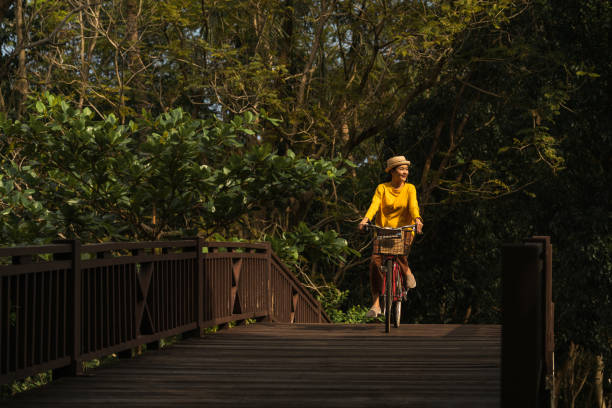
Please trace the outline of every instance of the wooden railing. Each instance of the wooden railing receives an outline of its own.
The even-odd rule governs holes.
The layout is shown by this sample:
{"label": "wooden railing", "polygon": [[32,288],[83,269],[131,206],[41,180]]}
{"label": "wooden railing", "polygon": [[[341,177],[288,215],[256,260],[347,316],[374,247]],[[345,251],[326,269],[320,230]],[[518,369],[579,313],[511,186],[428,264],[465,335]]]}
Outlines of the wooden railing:
{"label": "wooden railing", "polygon": [[330,322],[319,303],[300,283],[271,250],[269,244],[210,242],[197,238],[186,240],[162,242],[114,243],[81,245],[77,240],[42,246],[0,248],[0,374],[0,385],[40,372],[51,370],[57,375],[80,374],[83,361],[115,353],[121,356],[131,355],[132,348],[144,344],[155,347],[162,338],[180,334],[200,334],[204,328],[252,319],[296,323]]}

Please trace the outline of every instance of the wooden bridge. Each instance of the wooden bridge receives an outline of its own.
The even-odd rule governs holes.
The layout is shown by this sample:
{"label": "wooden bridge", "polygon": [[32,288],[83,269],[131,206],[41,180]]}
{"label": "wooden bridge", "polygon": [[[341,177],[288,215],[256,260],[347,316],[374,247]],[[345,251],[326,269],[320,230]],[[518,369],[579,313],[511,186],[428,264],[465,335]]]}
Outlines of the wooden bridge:
{"label": "wooden bridge", "polygon": [[403,407],[498,407],[500,402],[500,326],[407,325],[393,331],[391,336],[385,335],[382,325],[349,325],[257,323],[183,341],[168,348],[92,371],[93,376],[64,378],[43,389],[17,396],[9,407],[76,407],[95,406],[118,407],[364,407],[386,406]]}
{"label": "wooden bridge", "polygon": [[[502,391],[502,335],[500,326],[470,325],[405,325],[386,335],[382,325],[332,325],[316,300],[281,263],[267,244],[213,243],[197,239],[168,242],[122,243],[83,245],[75,241],[42,246],[0,249],[0,322],[0,385],[40,372],[53,370],[53,383],[5,401],[6,406],[23,407],[58,406],[267,406],[326,406],[495,407],[510,399]],[[115,353],[121,358],[120,362],[83,373],[83,362]],[[179,334],[186,339],[160,350],[160,339]],[[144,344],[152,351],[133,358],[134,349]],[[213,325],[225,328],[215,333],[203,333]],[[539,261],[543,254],[534,252]],[[239,325],[229,329],[229,322]],[[512,371],[504,370],[506,379]]]}

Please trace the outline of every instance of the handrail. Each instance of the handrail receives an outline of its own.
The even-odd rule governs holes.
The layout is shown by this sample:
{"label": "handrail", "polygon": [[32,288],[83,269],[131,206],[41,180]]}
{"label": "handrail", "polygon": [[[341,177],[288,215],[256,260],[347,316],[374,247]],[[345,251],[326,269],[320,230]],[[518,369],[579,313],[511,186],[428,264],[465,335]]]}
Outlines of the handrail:
{"label": "handrail", "polygon": [[114,353],[124,357],[131,356],[131,349],[142,344],[157,348],[160,339],[177,334],[200,335],[205,328],[252,319],[296,323],[331,322],[316,299],[287,268],[272,250],[269,243],[208,242],[198,237],[191,239],[149,242],[118,242],[82,245],[78,240],[40,246],[0,248],[0,385],[44,371],[53,370],[55,375],[73,375],[82,373],[82,361]]}
{"label": "handrail", "polygon": [[28,246],[22,246],[8,247],[0,248],[0,257],[9,257],[25,255],[44,253],[57,253],[70,252],[72,247],[68,244],[48,244],[50,245]]}
{"label": "handrail", "polygon": [[282,271],[285,276],[292,281],[295,286],[296,290],[309,302],[313,308],[318,308],[322,320],[324,320],[329,323],[331,320],[327,314],[321,308],[320,302],[308,291],[304,287],[294,274],[285,266],[275,252],[271,252],[272,259],[278,266]]}

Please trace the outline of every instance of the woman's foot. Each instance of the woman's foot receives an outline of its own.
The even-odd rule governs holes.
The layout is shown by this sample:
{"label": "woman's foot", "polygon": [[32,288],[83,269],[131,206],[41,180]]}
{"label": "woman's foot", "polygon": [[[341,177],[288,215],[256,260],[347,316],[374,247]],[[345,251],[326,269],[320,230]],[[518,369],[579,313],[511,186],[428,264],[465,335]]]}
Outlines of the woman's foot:
{"label": "woman's foot", "polygon": [[374,318],[378,317],[381,313],[380,307],[374,306],[372,306],[366,315],[366,318]]}

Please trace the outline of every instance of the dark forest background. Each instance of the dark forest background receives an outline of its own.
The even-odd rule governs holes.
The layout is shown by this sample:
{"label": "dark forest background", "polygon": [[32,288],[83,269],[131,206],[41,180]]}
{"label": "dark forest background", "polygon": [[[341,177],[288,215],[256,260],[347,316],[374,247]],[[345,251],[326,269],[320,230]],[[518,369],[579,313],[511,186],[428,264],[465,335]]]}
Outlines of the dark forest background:
{"label": "dark forest background", "polygon": [[418,283],[403,317],[410,323],[500,323],[500,246],[534,235],[551,235],[554,247],[554,287],[558,406],[611,406],[612,272],[610,220],[612,93],[612,2],[601,0],[450,0],[431,1],[355,0],[0,0],[0,244],[30,244],[77,237],[86,242],[164,239],[199,234],[210,239],[267,240],[307,286],[318,295],[335,321],[361,322],[370,303],[367,272],[370,238],[355,231],[378,183],[388,180],[383,165],[390,155],[406,155],[413,163],[409,180],[416,185],[426,230],[413,246],[411,261]]}

